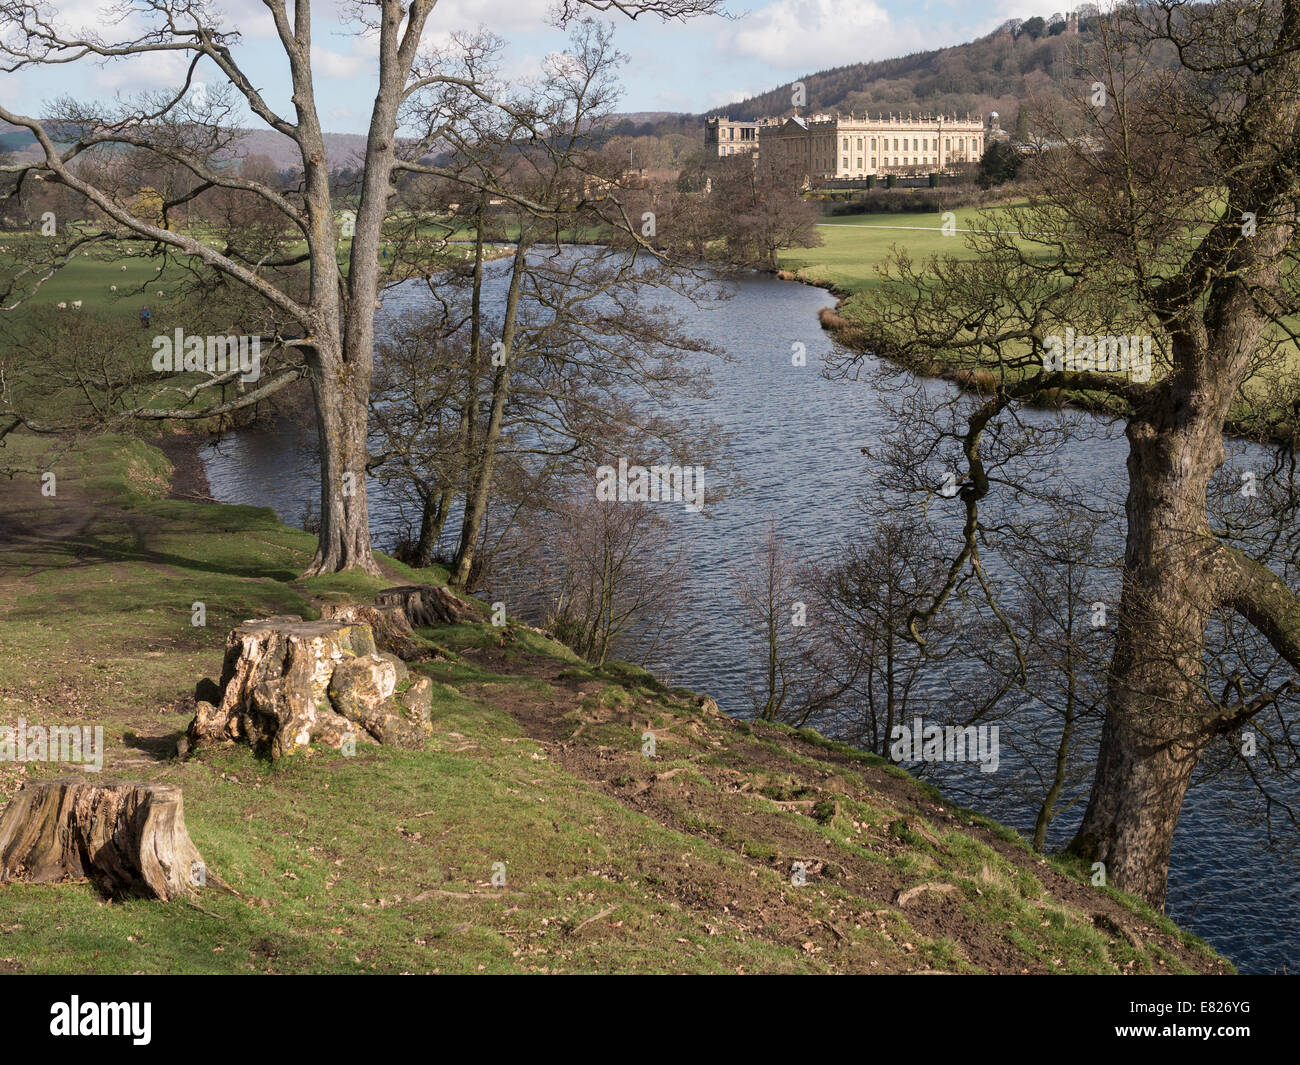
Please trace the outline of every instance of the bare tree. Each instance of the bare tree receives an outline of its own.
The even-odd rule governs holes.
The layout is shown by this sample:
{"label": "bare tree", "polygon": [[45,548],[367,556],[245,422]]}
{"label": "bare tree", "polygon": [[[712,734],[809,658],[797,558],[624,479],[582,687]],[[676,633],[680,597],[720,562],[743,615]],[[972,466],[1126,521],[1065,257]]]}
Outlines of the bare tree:
{"label": "bare tree", "polygon": [[647,657],[660,650],[684,606],[679,582],[673,577],[685,554],[680,543],[675,543],[668,520],[653,504],[595,500],[590,484],[565,496],[559,504],[545,512],[534,512],[514,553],[515,563],[529,575],[528,605],[543,612],[545,625],[584,659],[600,665],[614,651],[623,656]]}
{"label": "bare tree", "polygon": [[1108,569],[1118,570],[1118,560],[1108,557],[1105,544],[1111,513],[1062,502],[1047,507],[1048,516],[1031,534],[1004,539],[998,548],[1004,562],[1000,584],[1014,588],[1015,599],[1007,613],[1022,640],[1023,676],[1013,649],[994,627],[986,627],[985,639],[965,641],[985,667],[972,686],[986,692],[1013,678],[996,716],[1014,721],[1016,727],[1002,730],[1002,741],[1019,755],[1018,764],[1009,766],[1011,783],[1003,789],[1034,812],[1032,848],[1043,853],[1052,824],[1077,805],[1086,801],[1104,714],[1107,668],[1114,646],[1112,588],[1106,579]]}
{"label": "bare tree", "polygon": [[[923,650],[908,638],[909,616],[932,596],[942,581],[943,569],[923,527],[886,518],[878,527],[838,548],[833,564],[813,575],[814,598],[810,609],[816,621],[816,643],[811,652],[817,684],[808,695],[816,719],[824,720],[836,735],[887,758],[896,727],[910,724],[918,716],[936,721],[954,721],[953,683],[946,677],[955,648],[952,642],[954,623],[947,615],[935,619],[929,644]],[[963,706],[962,725],[974,722],[993,706]]]}
{"label": "bare tree", "polygon": [[762,153],[757,161],[747,155],[737,155],[722,160],[713,178],[709,201],[712,208],[715,229],[724,244],[726,261],[735,265],[772,271],[778,269],[778,253],[786,248],[819,246],[824,242],[816,225],[819,215],[818,206],[805,200],[798,193],[804,175],[798,162],[792,159],[766,157],[770,153]]}
{"label": "bare tree", "polygon": [[747,563],[733,571],[732,580],[746,625],[757,635],[761,684],[750,689],[751,702],[756,716],[763,721],[785,721],[803,726],[813,710],[806,697],[809,682],[808,645],[811,639],[808,606],[800,589],[801,574],[774,522],[769,520],[762,538],[752,545]]}

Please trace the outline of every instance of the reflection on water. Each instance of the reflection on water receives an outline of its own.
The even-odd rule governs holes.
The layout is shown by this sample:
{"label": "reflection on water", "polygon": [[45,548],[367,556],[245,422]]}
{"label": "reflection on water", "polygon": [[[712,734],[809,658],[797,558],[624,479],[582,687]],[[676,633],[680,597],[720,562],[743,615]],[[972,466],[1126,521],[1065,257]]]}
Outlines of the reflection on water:
{"label": "reflection on water", "polygon": [[[715,395],[682,405],[721,424],[732,435],[731,464],[744,482],[706,516],[671,507],[686,555],[678,577],[687,594],[695,632],[687,654],[648,664],[668,680],[711,694],[730,712],[746,711],[746,636],[728,576],[772,517],[792,550],[805,559],[828,557],[838,542],[859,532],[865,519],[855,486],[865,486],[874,474],[862,450],[878,440],[888,417],[880,398],[867,383],[829,382],[819,372],[831,344],[818,326],[817,311],[835,301],[823,290],[766,279],[742,282],[734,300],[697,308],[681,306],[691,332],[723,346],[736,361],[714,364]],[[1263,831],[1228,821],[1225,796],[1213,782],[1189,794],[1176,834],[1167,908],[1171,918],[1201,935],[1245,971],[1264,972],[1296,967],[1300,933],[1300,897],[1292,864],[1264,851]],[[317,470],[310,452],[311,428],[285,421],[271,430],[238,433],[203,456],[215,499],[273,507],[282,519],[295,525],[318,506]],[[1126,444],[1117,427],[1093,419],[1069,447],[1063,466],[1081,481],[1111,490],[1124,483]],[[370,481],[371,522],[377,544],[385,546],[406,533],[392,489]],[[1032,832],[1032,811],[990,803],[986,811],[1023,832]],[[399,311],[421,297],[411,288],[388,296],[384,313]],[[792,366],[791,344],[806,345],[807,366]],[[1061,821],[1066,835],[1083,811],[1076,806]]]}

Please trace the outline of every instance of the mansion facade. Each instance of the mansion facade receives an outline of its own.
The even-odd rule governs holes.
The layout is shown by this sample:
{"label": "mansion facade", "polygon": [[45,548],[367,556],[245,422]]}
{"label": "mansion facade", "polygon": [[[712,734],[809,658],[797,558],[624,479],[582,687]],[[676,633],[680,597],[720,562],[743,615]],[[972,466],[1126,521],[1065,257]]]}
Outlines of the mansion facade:
{"label": "mansion facade", "polygon": [[705,138],[706,148],[711,149],[720,157],[738,154],[749,154],[757,151],[760,130],[779,127],[782,123],[783,119],[765,118],[754,121],[737,121],[724,117],[707,119],[705,130]]}
{"label": "mansion facade", "polygon": [[798,161],[810,179],[858,179],[889,173],[925,173],[941,171],[960,163],[979,162],[988,139],[1002,136],[996,111],[986,121],[968,116],[964,119],[951,116],[868,116],[816,114],[807,118],[763,119],[753,122],[736,122],[725,118],[707,120],[705,145],[723,155],[772,151],[773,157]]}

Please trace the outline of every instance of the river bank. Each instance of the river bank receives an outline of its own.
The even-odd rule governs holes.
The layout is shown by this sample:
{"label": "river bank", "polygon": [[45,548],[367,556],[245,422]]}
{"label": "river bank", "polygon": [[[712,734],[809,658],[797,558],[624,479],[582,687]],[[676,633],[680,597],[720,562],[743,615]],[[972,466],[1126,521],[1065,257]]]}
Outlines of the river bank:
{"label": "river bank", "polygon": [[175,432],[161,435],[148,442],[160,450],[171,465],[172,473],[169,482],[169,498],[199,503],[214,502],[201,453],[202,449],[211,442],[211,435],[195,430]]}
{"label": "river bank", "polygon": [[[835,297],[835,307],[823,316],[822,326],[846,349],[882,358],[920,376],[947,381],[979,394],[992,396],[1002,378],[1002,369],[992,364],[950,362],[927,356],[908,358],[901,352],[887,350],[853,320],[853,303],[867,299],[883,283],[876,270],[900,247],[919,265],[932,256],[953,256],[959,259],[974,259],[974,253],[958,237],[965,232],[996,223],[997,204],[988,208],[955,210],[951,217],[924,213],[897,216],[890,224],[839,222],[818,224],[826,243],[820,247],[787,249],[780,254],[776,278],[825,289]],[[1225,431],[1231,438],[1278,445],[1290,442],[1297,428],[1292,419],[1280,422],[1268,412],[1242,409],[1231,416]],[[1111,396],[1049,389],[1023,402],[1048,410],[1069,407],[1112,418],[1123,412]],[[1008,371],[1014,379],[1029,371]]]}
{"label": "river bank", "polygon": [[[861,295],[836,286],[833,281],[809,279],[789,270],[778,270],[773,273],[778,280],[802,284],[832,292],[836,299],[835,309],[819,314],[821,327],[846,349],[884,359],[919,376],[950,382],[965,390],[992,397],[996,392],[1002,377],[996,369],[954,365],[938,359],[907,359],[900,353],[874,344],[862,328],[840,314],[848,301]],[[1025,405],[1051,410],[1069,407],[1105,417],[1118,417],[1123,414],[1112,396],[1050,388],[1022,400]],[[1230,417],[1223,428],[1226,437],[1281,447],[1291,443],[1294,430],[1288,423],[1262,431],[1257,421]]]}

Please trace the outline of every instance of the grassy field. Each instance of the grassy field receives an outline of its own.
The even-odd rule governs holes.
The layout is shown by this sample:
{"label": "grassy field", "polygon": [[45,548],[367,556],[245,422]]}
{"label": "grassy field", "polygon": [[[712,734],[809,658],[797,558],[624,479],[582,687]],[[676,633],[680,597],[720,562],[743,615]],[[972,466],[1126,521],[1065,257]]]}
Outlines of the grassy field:
{"label": "grassy field", "polygon": [[[162,259],[137,252],[115,253],[103,248],[75,254],[70,261],[41,286],[29,304],[35,308],[51,308],[62,302],[82,301],[84,310],[105,310],[117,312],[134,319],[146,304],[153,312],[177,296],[180,284],[189,277],[187,272],[174,266],[160,270]],[[28,232],[0,232],[0,276],[19,267],[24,243],[41,239]],[[486,254],[490,260],[510,255],[511,247],[501,244],[488,244]],[[352,241],[345,239],[340,242],[339,261],[345,269]],[[301,254],[306,244],[292,244],[285,247],[286,255]],[[447,254],[448,263],[460,260],[462,250],[454,247]],[[458,233],[449,239],[464,240],[468,234]],[[430,239],[445,235],[429,230]]]}
{"label": "grassy field", "polygon": [[[80,299],[87,310],[120,310],[123,315],[137,316],[141,307],[147,305],[154,309],[175,289],[180,277],[179,270],[171,276],[159,273],[157,261],[142,254],[111,256],[96,252],[78,255],[41,286],[32,301],[32,306],[50,308],[61,302],[71,303]],[[11,269],[18,258],[23,241],[36,239],[26,234],[0,233],[0,245],[8,250],[0,252],[0,269]],[[161,297],[157,295],[159,289],[165,294]]]}
{"label": "grassy field", "polygon": [[917,262],[933,255],[951,254],[969,258],[963,231],[987,226],[989,215],[981,216],[976,208],[955,211],[957,232],[951,236],[943,234],[943,213],[891,214],[867,214],[823,219],[818,228],[825,242],[821,247],[789,250],[780,256],[780,266],[807,280],[826,285],[842,293],[866,292],[878,286],[876,267],[888,257],[896,247],[904,247]]}
{"label": "grassy field", "polygon": [[[103,724],[108,748],[101,780],[163,781],[183,787],[188,827],[208,866],[234,889],[175,903],[102,899],[88,883],[0,886],[0,970],[31,972],[259,972],[690,971],[1209,972],[1229,968],[1201,943],[1130,898],[1088,885],[1080,868],[1033,855],[1014,834],[948,802],[895,767],[807,732],[734,721],[692,692],[666,688],[633,665],[591,667],[532,628],[474,623],[420,632],[439,654],[418,667],[435,680],[434,737],[422,753],[363,746],[352,759],[322,749],[271,764],[240,748],[219,749],[182,763],[174,755],[196,681],[219,673],[226,630],[246,618],[287,612],[313,617],[326,599],[366,597],[388,583],[441,579],[382,558],[385,579],[348,575],[299,580],[314,542],[261,509],[188,503],[167,497],[169,466],[158,450],[124,438],[50,452],[25,436],[7,441],[29,469],[57,472],[57,495],[47,499],[30,476],[0,481],[0,722]],[[0,762],[0,802],[25,782],[69,773],[68,767]],[[195,601],[206,603],[207,627],[190,625]],[[658,738],[655,758],[641,754],[646,729]],[[796,860],[807,864],[807,884],[790,881]],[[490,883],[496,862],[505,862],[505,886]]]}
{"label": "grassy field", "polygon": [[[974,209],[956,211],[958,232],[954,238],[942,234],[942,214],[866,215],[827,219],[820,228],[826,244],[818,248],[793,250],[781,256],[782,267],[845,292],[865,291],[876,286],[875,267],[897,245],[905,245],[917,259],[936,253],[965,253],[961,230],[980,224]],[[140,254],[118,256],[97,251],[78,255],[41,287],[31,304],[37,308],[83,300],[83,309],[112,310],[134,319],[145,304],[156,312],[175,292],[183,272],[158,272],[159,260]],[[27,233],[0,233],[0,269],[13,269],[24,241],[38,239]],[[349,242],[341,242],[340,261],[345,261]],[[467,240],[468,231],[455,233],[451,239]],[[498,257],[505,252],[496,246],[491,252]]]}

